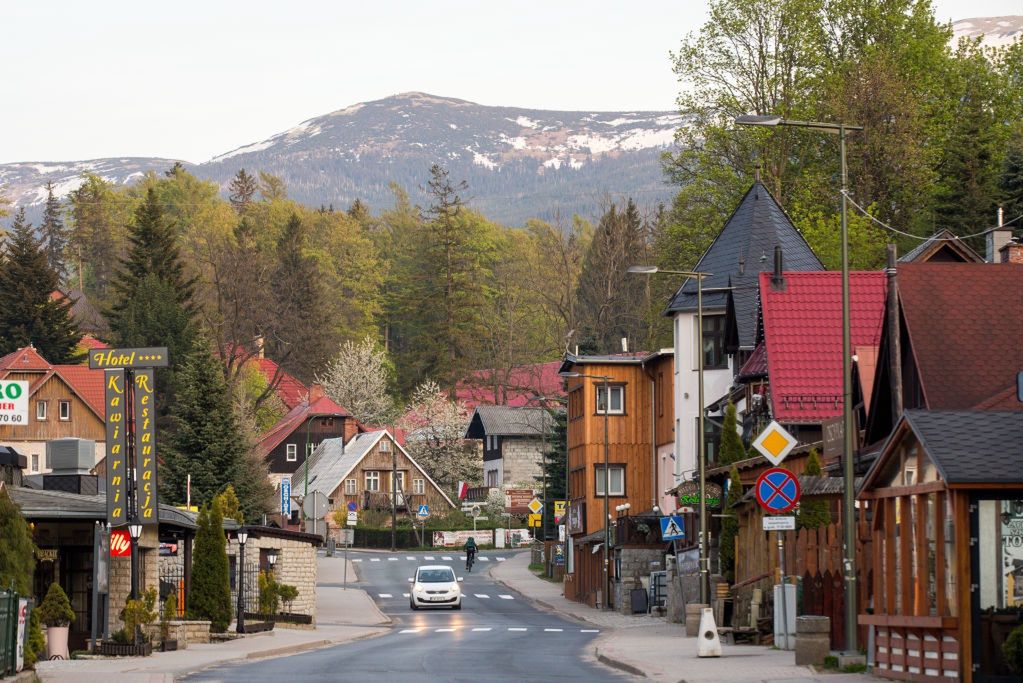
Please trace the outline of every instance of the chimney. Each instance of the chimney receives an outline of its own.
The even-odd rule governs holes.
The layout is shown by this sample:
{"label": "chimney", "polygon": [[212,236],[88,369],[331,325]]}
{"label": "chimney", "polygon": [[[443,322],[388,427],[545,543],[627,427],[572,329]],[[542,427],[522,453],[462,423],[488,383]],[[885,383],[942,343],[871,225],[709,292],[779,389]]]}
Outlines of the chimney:
{"label": "chimney", "polygon": [[308,400],[310,405],[324,396],[324,393],[322,385],[314,382],[314,383],[310,385]]}
{"label": "chimney", "polygon": [[772,282],[772,287],[777,290],[783,290],[785,287],[785,283],[783,275],[783,253],[780,245],[776,245],[774,249],[774,269],[771,282]]}
{"label": "chimney", "polygon": [[[997,217],[997,228],[988,232],[985,237],[986,245],[986,251],[985,258],[987,262],[994,263],[1001,253],[1003,247],[1011,241],[1012,237],[1012,232],[1011,227],[1003,225],[1003,209],[999,206]],[[1002,262],[1006,262],[1002,254]]]}
{"label": "chimney", "polygon": [[628,339],[627,337],[623,337],[621,338],[621,342],[622,352],[624,353],[628,353]]}
{"label": "chimney", "polygon": [[999,249],[1001,263],[1018,264],[1023,264],[1023,247],[1016,238],[1012,238]]}

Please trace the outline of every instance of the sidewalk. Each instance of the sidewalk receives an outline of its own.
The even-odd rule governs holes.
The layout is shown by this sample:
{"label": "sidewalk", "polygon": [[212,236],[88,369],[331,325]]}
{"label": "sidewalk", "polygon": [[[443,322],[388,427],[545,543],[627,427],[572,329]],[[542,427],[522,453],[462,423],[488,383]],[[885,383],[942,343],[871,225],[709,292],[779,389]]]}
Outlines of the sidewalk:
{"label": "sidewalk", "polygon": [[687,637],[681,624],[668,623],[664,619],[645,615],[624,615],[613,612],[603,612],[566,599],[561,595],[561,585],[538,578],[528,568],[530,553],[521,553],[490,569],[492,578],[529,598],[542,607],[568,617],[601,627],[602,633],[594,643],[594,655],[598,661],[636,676],[667,683],[718,683],[725,680],[731,683],[863,683],[882,680],[866,674],[817,673],[809,667],[795,666],[793,653],[761,646],[743,645],[723,645],[723,656],[719,658],[701,658],[696,655],[697,639]]}
{"label": "sidewalk", "polygon": [[365,591],[352,586],[357,577],[353,564],[348,562],[348,589],[342,589],[344,560],[340,558],[317,558],[317,624],[314,630],[297,630],[277,628],[270,632],[248,635],[231,641],[213,644],[194,644],[183,650],[135,658],[103,658],[80,660],[40,662],[37,666],[38,677],[43,682],[110,683],[113,674],[118,682],[143,683],[170,682],[191,673],[233,662],[286,655],[388,633],[389,618],[382,614]]}

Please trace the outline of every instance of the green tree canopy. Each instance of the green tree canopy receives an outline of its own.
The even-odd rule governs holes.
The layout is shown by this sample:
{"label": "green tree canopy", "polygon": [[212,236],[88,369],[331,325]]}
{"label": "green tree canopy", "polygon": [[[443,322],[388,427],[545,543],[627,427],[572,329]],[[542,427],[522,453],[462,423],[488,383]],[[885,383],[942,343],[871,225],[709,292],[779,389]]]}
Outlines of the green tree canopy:
{"label": "green tree canopy", "polygon": [[6,487],[0,485],[0,585],[5,587],[13,584],[15,591],[22,595],[32,595],[33,579],[35,568],[35,547],[30,529],[19,508],[10,497]]}
{"label": "green tree canopy", "polygon": [[220,633],[226,631],[231,619],[231,594],[229,580],[229,566],[226,548],[226,539],[223,528],[223,516],[219,500],[214,499],[211,503],[203,505],[197,519],[198,529],[196,534],[192,572],[192,590],[187,596],[189,612],[197,617],[211,620],[211,632]]}

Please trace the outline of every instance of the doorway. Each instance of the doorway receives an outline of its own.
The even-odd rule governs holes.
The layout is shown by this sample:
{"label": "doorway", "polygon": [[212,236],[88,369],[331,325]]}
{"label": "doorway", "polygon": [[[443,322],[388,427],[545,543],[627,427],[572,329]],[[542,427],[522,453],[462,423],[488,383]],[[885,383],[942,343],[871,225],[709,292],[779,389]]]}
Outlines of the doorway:
{"label": "doorway", "polygon": [[1014,629],[1023,627],[1023,492],[1015,498],[987,498],[975,497],[971,506],[971,535],[976,541],[973,547],[971,565],[974,579],[973,638],[975,681],[979,683],[1006,683],[1020,679],[1007,665],[1003,656],[1002,646]]}

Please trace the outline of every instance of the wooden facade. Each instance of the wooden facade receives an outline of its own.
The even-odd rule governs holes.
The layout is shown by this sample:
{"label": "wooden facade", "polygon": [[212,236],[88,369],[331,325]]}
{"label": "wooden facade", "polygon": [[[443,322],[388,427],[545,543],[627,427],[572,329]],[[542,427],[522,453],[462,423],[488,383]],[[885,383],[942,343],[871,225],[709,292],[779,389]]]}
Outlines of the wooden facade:
{"label": "wooden facade", "polygon": [[[308,442],[311,453],[321,441],[330,438],[343,438],[347,441],[358,432],[358,426],[354,417],[339,415],[314,415],[301,422],[278,444],[267,453],[266,457],[270,474],[292,474],[302,467],[306,458],[306,445]],[[293,449],[295,460],[288,461],[289,446]]]}

